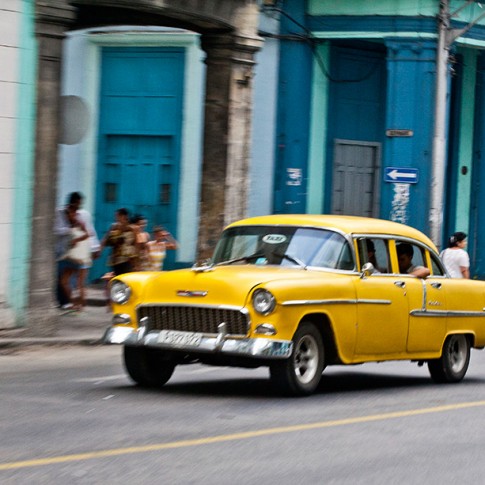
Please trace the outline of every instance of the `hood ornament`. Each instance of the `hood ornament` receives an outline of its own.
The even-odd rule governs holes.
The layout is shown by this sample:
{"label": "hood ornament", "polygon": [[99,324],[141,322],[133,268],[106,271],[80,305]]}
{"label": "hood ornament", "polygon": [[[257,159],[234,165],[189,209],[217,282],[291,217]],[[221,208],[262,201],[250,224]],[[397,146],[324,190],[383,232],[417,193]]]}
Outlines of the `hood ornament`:
{"label": "hood ornament", "polygon": [[212,263],[210,259],[207,259],[201,262],[197,262],[192,266],[191,270],[195,272],[204,272],[213,271],[214,264]]}

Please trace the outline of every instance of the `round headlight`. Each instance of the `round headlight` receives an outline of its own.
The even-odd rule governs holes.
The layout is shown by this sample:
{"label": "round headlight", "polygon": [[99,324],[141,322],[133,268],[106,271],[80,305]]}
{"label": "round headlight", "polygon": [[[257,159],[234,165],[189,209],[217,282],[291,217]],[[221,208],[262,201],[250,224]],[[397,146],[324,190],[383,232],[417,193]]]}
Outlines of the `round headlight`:
{"label": "round headlight", "polygon": [[271,313],[274,309],[276,305],[276,301],[272,293],[267,290],[263,289],[257,289],[253,294],[252,301],[254,309],[259,313],[265,315]]}
{"label": "round headlight", "polygon": [[122,304],[126,303],[129,299],[131,295],[131,291],[130,287],[123,282],[116,279],[110,286],[110,297],[111,301],[117,304]]}

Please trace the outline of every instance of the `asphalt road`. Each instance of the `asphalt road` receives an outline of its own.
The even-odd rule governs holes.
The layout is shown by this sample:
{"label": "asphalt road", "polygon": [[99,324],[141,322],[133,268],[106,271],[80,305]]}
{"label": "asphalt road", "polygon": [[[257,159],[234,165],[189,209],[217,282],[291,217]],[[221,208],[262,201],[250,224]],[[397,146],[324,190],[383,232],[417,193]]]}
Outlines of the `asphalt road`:
{"label": "asphalt road", "polygon": [[406,362],[326,369],[317,393],[309,398],[281,398],[271,390],[266,369],[249,370],[192,366],[180,367],[163,390],[143,390],[133,385],[122,370],[120,347],[29,348],[0,356],[0,484],[159,484],[420,484],[485,483],[485,426],[485,351],[473,351],[469,372],[462,383],[454,385],[436,385],[429,379],[427,368]]}

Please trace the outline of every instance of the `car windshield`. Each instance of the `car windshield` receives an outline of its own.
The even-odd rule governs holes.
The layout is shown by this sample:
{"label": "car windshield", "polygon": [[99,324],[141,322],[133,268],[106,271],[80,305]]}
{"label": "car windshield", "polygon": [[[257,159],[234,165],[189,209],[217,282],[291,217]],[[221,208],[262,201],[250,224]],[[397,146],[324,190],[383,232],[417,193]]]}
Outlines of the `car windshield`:
{"label": "car windshield", "polygon": [[355,266],[351,250],[347,241],[341,234],[325,229],[289,227],[281,226],[239,226],[227,229],[222,235],[216,248],[212,262],[214,264],[246,264],[265,265],[269,264],[283,266],[317,267],[333,269],[352,270]]}

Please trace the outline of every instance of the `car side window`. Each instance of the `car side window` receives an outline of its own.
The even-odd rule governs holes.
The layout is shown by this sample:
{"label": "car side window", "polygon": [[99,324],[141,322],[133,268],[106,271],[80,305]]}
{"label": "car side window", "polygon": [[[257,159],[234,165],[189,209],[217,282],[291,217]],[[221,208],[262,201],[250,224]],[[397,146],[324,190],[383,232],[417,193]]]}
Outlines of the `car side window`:
{"label": "car side window", "polygon": [[361,262],[361,267],[368,262],[372,264],[376,270],[376,273],[390,273],[390,260],[387,240],[376,238],[361,238],[358,242],[359,258]]}
{"label": "car side window", "polygon": [[443,266],[436,256],[432,253],[430,252],[431,261],[432,269],[432,274],[435,276],[444,276],[445,274],[445,270],[444,272]]}
{"label": "car side window", "polygon": [[419,246],[405,241],[396,241],[396,247],[399,266],[399,274],[411,274],[413,270],[419,267],[426,267],[425,250]]}

